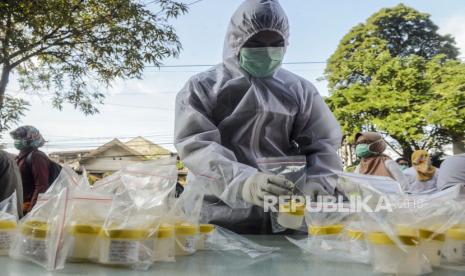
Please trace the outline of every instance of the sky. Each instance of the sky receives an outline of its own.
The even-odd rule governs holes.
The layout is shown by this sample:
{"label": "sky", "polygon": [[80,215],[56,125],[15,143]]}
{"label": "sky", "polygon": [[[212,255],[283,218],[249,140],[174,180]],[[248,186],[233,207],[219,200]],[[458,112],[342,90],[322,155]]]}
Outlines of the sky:
{"label": "sky", "polygon": [[[121,81],[117,79],[109,89],[101,87],[106,96],[105,105],[100,107],[100,113],[92,116],[85,116],[68,105],[61,111],[52,109],[49,97],[27,90],[26,98],[31,104],[30,108],[20,125],[33,125],[39,129],[48,142],[43,150],[48,153],[55,151],[66,151],[78,149],[92,149],[116,137],[125,141],[133,137],[142,136],[173,151],[174,111],[176,94],[191,76],[207,69],[207,67],[158,68],[146,67],[142,79]],[[349,1],[335,0],[318,1],[312,0],[280,0],[281,4],[286,12],[290,22],[290,42],[284,62],[318,61],[323,63],[334,52],[340,39],[355,25],[365,21],[368,17],[382,8],[395,6],[401,2],[388,0],[353,0]],[[191,6],[189,13],[171,22],[175,27],[182,43],[183,49],[179,57],[165,60],[164,65],[207,65],[221,63],[224,37],[231,15],[243,0],[203,0]],[[431,18],[440,28],[440,33],[449,33],[454,36],[461,51],[461,56],[465,56],[465,2],[461,0],[414,0],[402,2],[420,11],[431,14]],[[284,67],[306,78],[315,84],[323,96],[328,94],[326,83],[318,80],[323,74],[325,64],[288,65]],[[6,91],[14,96],[19,89],[13,78]],[[2,142],[7,144],[7,149],[13,153],[12,140],[4,133]],[[193,1],[182,0],[188,3]]]}

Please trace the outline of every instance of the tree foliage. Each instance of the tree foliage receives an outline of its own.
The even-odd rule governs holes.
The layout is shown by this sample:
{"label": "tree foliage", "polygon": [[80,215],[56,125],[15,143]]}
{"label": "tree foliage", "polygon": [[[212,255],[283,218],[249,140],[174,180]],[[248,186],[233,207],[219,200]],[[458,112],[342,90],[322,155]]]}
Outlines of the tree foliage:
{"label": "tree foliage", "polygon": [[421,13],[402,4],[393,8],[381,10],[370,17],[365,23],[355,26],[341,41],[335,53],[330,57],[325,73],[329,83],[330,93],[327,102],[342,126],[345,135],[349,140],[359,131],[378,131],[384,133],[394,140],[393,148],[404,157],[409,158],[413,150],[439,147],[451,141],[453,135],[463,137],[464,131],[465,105],[464,90],[465,65],[457,61],[458,51],[451,36],[442,36],[436,32],[438,27],[429,19],[429,15]]}
{"label": "tree foliage", "polygon": [[6,97],[6,88],[12,73],[17,74],[21,90],[30,91],[45,90],[53,94],[53,107],[61,109],[64,103],[69,103],[87,115],[98,112],[97,106],[102,103],[105,95],[99,87],[108,87],[116,78],[140,78],[146,64],[160,65],[163,59],[178,56],[181,45],[173,27],[168,21],[187,12],[187,6],[181,2],[170,0],[157,0],[145,3],[135,0],[8,0],[0,2],[0,62],[1,66],[0,97],[1,130],[7,129],[24,114],[25,102],[11,95]]}

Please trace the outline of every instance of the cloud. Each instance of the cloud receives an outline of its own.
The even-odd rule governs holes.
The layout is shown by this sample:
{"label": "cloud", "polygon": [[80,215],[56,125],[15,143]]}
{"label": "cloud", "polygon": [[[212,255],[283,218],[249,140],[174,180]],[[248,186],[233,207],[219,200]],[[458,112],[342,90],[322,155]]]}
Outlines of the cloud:
{"label": "cloud", "polygon": [[440,26],[440,33],[445,34],[451,34],[455,39],[458,47],[459,47],[461,54],[462,57],[465,56],[465,15],[456,15],[454,16],[448,17]]}

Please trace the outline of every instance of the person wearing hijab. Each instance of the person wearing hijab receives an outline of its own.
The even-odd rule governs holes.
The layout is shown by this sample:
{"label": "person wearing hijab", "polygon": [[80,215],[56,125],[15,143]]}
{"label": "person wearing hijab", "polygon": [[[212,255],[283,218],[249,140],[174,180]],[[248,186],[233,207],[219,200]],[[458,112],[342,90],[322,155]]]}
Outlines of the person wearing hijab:
{"label": "person wearing hijab", "polygon": [[[442,190],[459,185],[465,188],[465,154],[461,154],[448,157],[444,160],[438,173],[438,177],[437,186],[438,190]],[[462,187],[462,194],[464,190]]]}
{"label": "person wearing hijab", "polygon": [[14,140],[15,148],[19,150],[19,155],[15,158],[20,171],[23,188],[23,210],[24,214],[30,211],[35,204],[39,193],[44,193],[47,189],[49,185],[49,171],[50,161],[46,154],[38,149],[44,145],[45,141],[39,131],[34,126],[22,126],[9,133]]}
{"label": "person wearing hijab", "polygon": [[[290,194],[295,185],[283,178],[259,172],[257,159],[268,157],[286,157],[305,154],[307,163],[306,170],[307,179],[332,174],[332,170],[342,171],[342,163],[337,153],[342,138],[339,124],[314,86],[305,79],[285,70],[281,66],[289,41],[289,23],[285,13],[277,0],[248,0],[243,2],[231,18],[224,45],[223,62],[212,68],[191,78],[176,97],[175,148],[189,170],[188,181],[190,186],[203,187],[206,194],[201,216],[203,221],[219,225],[239,233],[258,234],[271,232],[268,213],[263,212],[264,198],[269,195],[277,196]],[[334,194],[335,187],[327,183],[307,180],[307,188],[314,194]]]}
{"label": "person wearing hijab", "polygon": [[401,186],[403,190],[409,183],[407,178],[403,174],[398,164],[388,156],[384,154],[387,146],[382,136],[376,132],[361,132],[356,134],[355,138],[356,144],[356,156],[360,159],[360,163],[355,170],[355,173],[358,173],[366,175],[382,176],[391,178],[397,181]]}
{"label": "person wearing hijab", "polygon": [[396,159],[396,162],[399,166],[402,172],[403,171],[404,171],[410,167],[407,159],[406,159],[402,157]]}
{"label": "person wearing hijab", "polygon": [[432,193],[438,190],[437,187],[437,182],[439,170],[431,164],[431,158],[427,151],[423,150],[416,150],[412,155],[411,161],[412,163],[412,167],[404,171],[405,175],[409,178],[410,185],[406,192],[413,194],[423,194]]}

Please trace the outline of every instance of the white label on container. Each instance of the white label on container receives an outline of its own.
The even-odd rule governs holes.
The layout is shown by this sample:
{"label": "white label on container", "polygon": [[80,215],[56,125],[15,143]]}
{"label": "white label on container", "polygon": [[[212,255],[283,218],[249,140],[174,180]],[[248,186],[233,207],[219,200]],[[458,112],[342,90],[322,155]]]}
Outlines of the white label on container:
{"label": "white label on container", "polygon": [[195,237],[186,237],[185,242],[183,245],[185,251],[192,252],[195,250]]}
{"label": "white label on container", "polygon": [[12,235],[8,232],[0,232],[0,250],[7,250],[10,248],[11,240],[12,242],[11,236]]}
{"label": "white label on container", "polygon": [[110,243],[108,260],[112,263],[132,263],[137,262],[139,255],[139,241],[111,240]]}

